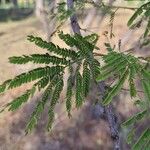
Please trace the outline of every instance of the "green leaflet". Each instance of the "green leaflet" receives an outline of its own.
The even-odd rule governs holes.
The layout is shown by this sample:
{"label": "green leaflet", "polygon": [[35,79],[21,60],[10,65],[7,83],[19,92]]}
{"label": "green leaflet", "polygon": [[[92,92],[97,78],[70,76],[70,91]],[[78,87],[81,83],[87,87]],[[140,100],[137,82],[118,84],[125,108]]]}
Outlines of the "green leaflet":
{"label": "green leaflet", "polygon": [[59,98],[59,97],[64,85],[63,80],[64,79],[59,79],[58,83],[57,83],[53,92],[50,105],[52,108],[56,105],[57,101]]}
{"label": "green leaflet", "polygon": [[[59,32],[59,36],[65,43],[71,47],[76,47],[78,51],[77,54],[78,57],[84,57],[88,55],[89,55],[93,54],[91,53],[95,47],[95,43],[94,45],[93,43],[88,41],[87,39],[86,41],[86,37],[82,37],[81,35],[77,34],[76,34],[73,36],[72,36],[68,34],[63,34],[63,32]],[[94,36],[94,38],[93,42],[97,42],[96,41],[95,35],[92,35],[87,38]]]}
{"label": "green leaflet", "polygon": [[118,82],[117,85],[116,83],[108,93],[105,98],[103,102],[102,101],[103,105],[107,106],[105,105],[107,105],[111,102],[113,97],[119,92],[123,85],[123,84],[128,76],[128,70],[129,69],[125,70]]}
{"label": "green leaflet", "polygon": [[38,90],[41,91],[42,88],[46,87],[49,82],[51,79],[51,77],[50,76],[46,76],[44,77],[38,81],[38,82],[33,85],[38,86]]}
{"label": "green leaflet", "polygon": [[71,115],[70,111],[71,113],[72,104],[72,100],[71,102],[72,98],[73,90],[72,92],[73,88],[72,90],[73,87],[72,82],[73,82],[72,77],[72,75],[70,75],[67,81],[67,86],[66,99],[66,109],[68,113],[69,118]]}
{"label": "green leaflet", "polygon": [[132,26],[131,25],[135,20],[137,17],[143,13],[143,10],[142,5],[132,16],[129,20],[127,24],[128,26]]}
{"label": "green leaflet", "polygon": [[0,86],[0,93],[3,93],[6,89],[10,83],[11,81],[11,79],[8,80],[7,80],[1,85]]}
{"label": "green leaflet", "polygon": [[41,79],[37,82],[34,84],[32,88],[28,90],[22,95],[13,100],[12,102],[8,103],[4,109],[8,107],[9,107],[8,110],[10,111],[14,111],[18,109],[23,103],[27,102],[28,99],[33,97],[36,90],[36,87],[38,87],[39,91],[44,88],[46,87],[50,80],[50,77],[47,76]]}
{"label": "green leaflet", "polygon": [[135,65],[130,65],[129,71],[130,71],[129,76],[129,80],[130,94],[131,97],[136,97],[137,92],[136,89],[135,85],[134,80],[136,74],[136,70],[134,66]]}
{"label": "green leaflet", "polygon": [[142,71],[141,69],[141,73],[144,79],[146,79],[150,80],[150,72],[146,71],[148,70],[143,69]]}
{"label": "green leaflet", "polygon": [[101,72],[97,78],[96,81],[99,82],[97,81],[102,81],[114,75],[115,74],[116,74],[122,70],[122,69],[125,70],[126,68],[127,63],[124,59],[123,62],[122,62],[118,64],[116,65],[118,66],[113,66],[108,70],[104,71],[106,72]]}
{"label": "green leaflet", "polygon": [[31,115],[31,116],[26,127],[26,131],[25,129],[26,134],[27,134],[32,131],[33,127],[34,129],[37,124],[37,121],[39,118],[41,114],[44,110],[44,108],[46,104],[46,103],[50,97],[51,93],[52,93],[52,89],[53,85],[50,83],[49,85],[44,92],[44,93],[41,100],[39,101],[38,102],[32,114]]}
{"label": "green leaflet", "polygon": [[145,10],[149,10],[150,4],[150,2],[148,2],[144,4],[139,8],[138,8],[129,20],[127,24],[128,26],[132,26],[131,25],[135,20],[136,18],[142,14]]}
{"label": "green leaflet", "polygon": [[85,40],[95,45],[97,43],[98,39],[99,38],[97,34],[93,33],[95,34],[88,35],[84,37]]}
{"label": "green leaflet", "polygon": [[76,52],[65,48],[61,48],[57,45],[56,45],[51,42],[47,43],[49,42],[44,41],[39,37],[35,37],[31,35],[29,37],[28,35],[28,40],[31,42],[33,42],[38,46],[44,49],[46,49],[50,52],[52,52],[58,55],[60,55],[66,58],[67,57],[73,58],[73,59],[77,57],[77,56]]}
{"label": "green leaflet", "polygon": [[30,120],[30,123],[29,121],[25,130],[25,133],[28,134],[29,132],[30,130],[31,132],[33,128],[34,130],[36,123],[37,125],[37,119],[34,117],[33,116]]}
{"label": "green leaflet", "polygon": [[144,94],[146,95],[146,99],[148,102],[148,106],[150,103],[150,86],[149,82],[145,81],[147,80],[142,80],[142,84],[144,92]]}
{"label": "green leaflet", "polygon": [[[144,70],[144,69],[141,71],[141,73],[143,77],[143,80],[142,80],[142,87],[143,87],[144,93],[146,97],[146,99],[148,103],[147,103],[148,105],[147,105],[149,107],[150,104],[150,85],[149,85],[149,82],[148,82],[150,80],[150,73],[147,70]],[[148,80],[148,81],[147,81]]]}
{"label": "green leaflet", "polygon": [[127,136],[127,142],[128,144],[132,144],[133,141],[135,136],[135,129],[133,128],[134,129],[130,130]]}
{"label": "green leaflet", "polygon": [[120,65],[118,64],[122,62],[126,60],[124,59],[126,58],[122,57],[121,53],[120,55],[117,55],[113,57],[108,61],[108,59],[106,65],[104,65],[101,69],[101,71],[104,71],[108,69],[113,66]]}
{"label": "green leaflet", "polygon": [[50,106],[48,114],[49,114],[47,127],[48,131],[50,131],[52,127],[52,124],[54,120],[54,110],[55,106],[57,103],[59,99],[60,95],[61,91],[62,92],[64,84],[62,77],[60,77],[58,82],[56,84],[53,91],[51,101],[50,102]]}
{"label": "green leaflet", "polygon": [[99,70],[100,64],[96,59],[92,59],[89,63],[88,59],[87,61],[89,65],[92,77],[94,80],[96,79],[100,72],[100,68]]}
{"label": "green leaflet", "polygon": [[53,76],[56,74],[61,73],[59,72],[63,71],[64,68],[61,66],[54,66],[50,67],[49,66],[42,68],[42,67],[34,69],[26,73],[23,73],[17,76],[13,79],[11,81],[8,88],[11,89],[22,85],[22,84],[30,82],[40,78],[48,75]]}
{"label": "green leaflet", "polygon": [[73,37],[69,34],[64,34],[61,30],[58,34],[59,38],[63,40],[68,46],[72,47],[77,46],[78,48],[78,44],[74,37]]}
{"label": "green leaflet", "polygon": [[[131,26],[136,19],[144,13],[145,16],[148,17],[149,17],[149,13],[150,15],[149,10],[150,6],[150,2],[148,2],[144,4],[139,8],[138,8],[129,20],[127,24],[129,26]],[[147,28],[146,30],[144,34],[144,37],[147,36],[148,32],[149,29]],[[149,26],[149,22],[148,25],[147,27]]]}
{"label": "green leaflet", "polygon": [[55,118],[55,116],[54,109],[52,108],[50,108],[48,114],[49,118],[48,116],[47,130],[50,131],[52,127],[53,122]]}
{"label": "green leaflet", "polygon": [[132,149],[135,150],[141,150],[144,145],[148,143],[146,142],[149,142],[150,140],[150,128],[145,129],[144,131],[139,138],[137,142],[133,145]]}
{"label": "green leaflet", "polygon": [[124,127],[127,127],[133,124],[137,121],[139,121],[144,118],[147,113],[147,110],[143,110],[145,111],[142,111],[131,117],[121,125]]}
{"label": "green leaflet", "polygon": [[79,108],[83,103],[83,89],[82,91],[83,84],[82,86],[83,82],[82,77],[79,71],[79,69],[76,74],[76,107]]}
{"label": "green leaflet", "polygon": [[113,51],[114,52],[109,52],[108,54],[103,56],[103,61],[104,59],[105,63],[109,63],[109,61],[111,61],[113,59],[118,59],[116,58],[122,56],[118,53]]}
{"label": "green leaflet", "polygon": [[147,142],[143,147],[144,150],[149,150],[150,148],[150,140],[148,141]]}
{"label": "green leaflet", "polygon": [[149,18],[146,29],[144,33],[144,37],[145,37],[149,34],[150,30],[150,16]]}
{"label": "green leaflet", "polygon": [[68,61],[64,58],[60,58],[55,56],[51,56],[47,53],[48,54],[33,54],[28,56],[24,55],[19,57],[14,56],[16,57],[11,57],[9,58],[9,62],[15,64],[24,64],[30,62],[32,62],[36,64],[49,64],[51,63],[57,65],[61,64],[62,65],[66,65],[70,62]]}
{"label": "green leaflet", "polygon": [[83,94],[85,98],[87,95],[88,95],[90,86],[91,76],[91,72],[88,68],[88,64],[85,59],[83,66],[83,76],[82,74],[83,78]]}
{"label": "green leaflet", "polygon": [[22,95],[18,97],[11,102],[6,105],[6,107],[10,107],[7,109],[10,111],[14,111],[18,109],[19,107],[20,109],[20,107],[23,103],[27,102],[28,99],[33,96],[36,90],[37,89],[33,86],[30,90],[28,90]]}

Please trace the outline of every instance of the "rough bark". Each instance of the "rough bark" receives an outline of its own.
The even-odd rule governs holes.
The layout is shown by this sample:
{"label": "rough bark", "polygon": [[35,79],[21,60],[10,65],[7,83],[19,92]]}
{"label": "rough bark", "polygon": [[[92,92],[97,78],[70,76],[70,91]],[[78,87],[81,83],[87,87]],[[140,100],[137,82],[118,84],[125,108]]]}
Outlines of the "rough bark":
{"label": "rough bark", "polygon": [[[110,127],[111,137],[114,142],[114,150],[120,150],[120,140],[118,127],[117,116],[113,113],[112,108],[112,106],[110,105],[105,107],[101,106],[98,108],[103,109],[99,111],[102,112],[103,112],[106,117],[108,121],[109,127]],[[72,29],[74,33],[76,33],[81,34],[79,25],[78,23],[76,14],[74,13],[70,18]],[[103,98],[106,89],[104,88],[106,87],[104,82],[99,82],[98,84],[98,88],[100,93],[102,96]],[[67,0],[67,3],[68,9],[73,9],[74,5],[73,0]]]}

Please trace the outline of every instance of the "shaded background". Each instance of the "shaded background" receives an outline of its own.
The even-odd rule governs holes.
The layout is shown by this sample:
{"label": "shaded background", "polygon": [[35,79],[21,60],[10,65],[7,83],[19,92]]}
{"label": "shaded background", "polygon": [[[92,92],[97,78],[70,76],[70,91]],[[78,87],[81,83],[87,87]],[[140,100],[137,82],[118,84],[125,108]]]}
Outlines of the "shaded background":
{"label": "shaded background", "polygon": [[[73,109],[71,120],[67,116],[63,102],[65,90],[61,95],[60,103],[55,110],[57,114],[53,128],[52,133],[47,133],[44,128],[47,121],[47,109],[43,114],[36,129],[29,135],[25,136],[24,131],[27,121],[35,106],[35,102],[40,99],[41,93],[39,93],[22,108],[18,111],[14,112],[5,112],[0,115],[0,150],[107,150],[112,149],[112,142],[110,136],[109,127],[105,118],[100,119],[96,113],[96,108],[92,103],[97,98],[95,89],[91,89],[91,91],[84,106],[79,110]],[[46,0],[48,1],[39,0],[35,1],[31,0],[20,0],[16,1],[6,0],[0,0],[0,76],[0,81],[1,83],[7,79],[36,67],[37,65],[30,64],[24,65],[17,65],[9,64],[8,57],[13,56],[19,56],[23,54],[43,53],[47,51],[38,48],[27,40],[27,36],[32,34],[41,37],[46,40],[54,42],[62,47],[66,45],[58,38],[56,33],[53,37],[49,35],[53,34],[59,25],[59,22],[53,14],[58,11],[55,10],[58,1]],[[94,8],[87,4],[85,11],[81,10],[78,15],[80,26],[82,29],[82,34],[86,35],[95,32],[100,36],[97,46],[100,47],[100,53],[105,53],[107,52],[104,46],[104,42],[109,42],[105,35],[106,31],[110,32],[110,15],[107,14],[106,11]],[[138,39],[143,30],[141,27],[141,29],[129,30],[126,24],[133,13],[132,10],[119,9],[115,16],[113,28],[114,28],[113,32],[115,36],[109,41],[117,47],[120,39],[122,40],[121,51],[123,51],[131,47],[137,47],[136,55],[148,55],[147,49],[140,50],[138,46]],[[133,100],[131,100],[128,94],[128,91],[122,91],[120,95],[116,99],[115,105],[117,109],[113,110],[118,114],[120,123],[125,120],[129,116],[134,114],[137,110],[133,104]],[[0,106],[2,107],[13,99],[26,89],[32,85],[28,84],[2,94],[0,98]],[[109,5],[138,6],[142,3],[140,2],[131,2],[110,0],[106,1]],[[125,142],[126,129],[121,131],[121,145],[123,150],[127,150],[131,148]],[[60,30],[62,30],[66,33],[70,33],[71,29],[69,25],[69,20],[61,26]]]}

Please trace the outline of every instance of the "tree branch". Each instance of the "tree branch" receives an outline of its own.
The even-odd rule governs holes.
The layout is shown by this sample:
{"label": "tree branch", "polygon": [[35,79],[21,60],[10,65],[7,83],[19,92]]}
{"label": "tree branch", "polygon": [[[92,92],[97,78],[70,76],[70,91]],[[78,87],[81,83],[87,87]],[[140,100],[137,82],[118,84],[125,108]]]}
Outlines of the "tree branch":
{"label": "tree branch", "polygon": [[[112,139],[114,142],[114,150],[120,150],[120,140],[118,126],[117,118],[115,114],[114,114],[112,110],[112,106],[110,105],[106,107],[102,106],[98,107],[102,109],[101,113],[102,112],[104,112],[104,114],[106,117],[108,121],[110,129]],[[76,14],[74,13],[70,18],[72,29],[74,33],[76,33],[81,34],[79,25],[78,23]],[[106,89],[105,90],[106,86],[104,82],[99,82],[98,84],[98,88],[102,96],[103,97],[105,93]],[[67,6],[69,10],[74,10],[74,4],[73,0],[67,0]]]}
{"label": "tree branch", "polygon": [[[76,14],[74,12],[73,15],[70,17],[71,25],[73,32],[76,33],[81,34],[80,29],[80,27],[78,23]],[[69,10],[73,11],[74,9],[74,2],[73,1],[75,0],[67,0],[67,4],[68,10]]]}

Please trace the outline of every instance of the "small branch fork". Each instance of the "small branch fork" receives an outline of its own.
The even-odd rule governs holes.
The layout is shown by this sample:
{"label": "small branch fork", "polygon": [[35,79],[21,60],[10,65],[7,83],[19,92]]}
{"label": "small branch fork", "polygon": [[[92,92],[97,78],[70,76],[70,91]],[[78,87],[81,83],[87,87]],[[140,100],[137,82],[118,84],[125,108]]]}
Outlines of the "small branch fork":
{"label": "small branch fork", "polygon": [[[113,105],[108,105],[110,106],[101,106],[99,107],[103,110],[102,111],[106,117],[108,121],[109,127],[110,127],[111,137],[114,142],[114,150],[118,150],[122,149],[120,147],[120,138],[119,131],[118,127],[119,128],[117,116],[113,113],[112,106]],[[75,13],[70,17],[71,25],[72,29],[74,33],[76,33],[81,34],[80,30],[80,26],[79,26],[76,14]],[[98,86],[98,89],[102,96],[103,98],[106,89],[104,88],[106,87],[104,82],[99,82],[97,86]],[[74,8],[74,1],[72,0],[67,0],[67,6],[69,10],[73,10]]]}

